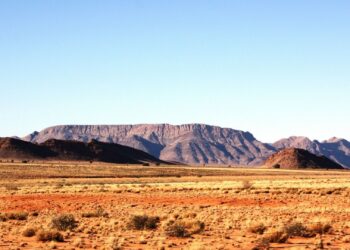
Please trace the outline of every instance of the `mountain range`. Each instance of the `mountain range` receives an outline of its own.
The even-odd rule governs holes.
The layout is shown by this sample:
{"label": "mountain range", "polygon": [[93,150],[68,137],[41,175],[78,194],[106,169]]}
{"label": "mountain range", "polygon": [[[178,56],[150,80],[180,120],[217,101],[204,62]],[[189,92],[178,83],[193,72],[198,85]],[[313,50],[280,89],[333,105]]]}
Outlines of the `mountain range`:
{"label": "mountain range", "polygon": [[180,162],[190,164],[219,164],[242,165],[262,165],[268,157],[280,150],[288,148],[299,148],[307,150],[316,155],[323,155],[335,161],[345,167],[350,168],[350,142],[344,139],[334,138],[321,142],[303,137],[291,137],[280,140],[274,143],[264,143],[257,140],[251,133],[233,129],[201,124],[185,124],[181,125],[159,124],[140,124],[136,125],[65,125],[49,127],[39,132],[35,132],[21,139],[35,143],[42,143],[50,139],[69,140],[75,140],[85,142],[93,140],[124,145],[144,151],[155,157],[165,161],[176,162]]}
{"label": "mountain range", "polygon": [[106,143],[92,140],[88,143],[77,141],[50,139],[40,144],[29,142],[14,138],[0,138],[0,159],[15,160],[41,160],[86,161],[96,161],[114,163],[119,163],[142,164],[146,163],[163,164],[168,164],[167,162],[161,161],[154,157],[140,150],[118,144]]}

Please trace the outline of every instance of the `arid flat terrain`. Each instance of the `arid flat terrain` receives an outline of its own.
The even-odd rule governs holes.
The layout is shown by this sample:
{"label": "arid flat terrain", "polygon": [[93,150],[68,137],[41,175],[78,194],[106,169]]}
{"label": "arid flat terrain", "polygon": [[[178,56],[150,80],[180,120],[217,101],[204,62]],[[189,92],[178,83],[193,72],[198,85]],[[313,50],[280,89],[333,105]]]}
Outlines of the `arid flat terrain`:
{"label": "arid flat terrain", "polygon": [[269,249],[350,249],[350,172],[338,170],[296,170],[198,167],[176,166],[134,166],[79,162],[54,162],[12,163],[2,162],[0,166],[0,249]]}

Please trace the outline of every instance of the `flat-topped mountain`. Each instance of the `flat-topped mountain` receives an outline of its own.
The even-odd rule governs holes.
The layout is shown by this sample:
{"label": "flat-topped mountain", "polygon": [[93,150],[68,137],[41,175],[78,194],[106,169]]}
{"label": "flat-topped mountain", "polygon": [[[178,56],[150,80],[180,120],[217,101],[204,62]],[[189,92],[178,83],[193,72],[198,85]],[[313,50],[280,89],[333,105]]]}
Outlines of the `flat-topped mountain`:
{"label": "flat-topped mountain", "polygon": [[27,160],[65,160],[70,161],[74,160],[85,161],[97,161],[115,163],[127,163],[131,164],[152,163],[167,163],[156,158],[140,150],[117,144],[100,142],[95,140],[86,143],[78,141],[62,140],[51,139],[39,144],[24,141],[12,138],[0,138],[0,159]]}
{"label": "flat-topped mountain", "polygon": [[324,156],[320,156],[313,154],[308,151],[303,149],[293,148],[289,148],[280,151],[276,153],[269,157],[267,161],[265,162],[265,166],[269,168],[294,169],[302,169],[306,168],[319,169],[343,169],[343,167],[337,163]]}
{"label": "flat-topped mountain", "polygon": [[53,138],[63,140],[75,140],[87,142],[93,139],[98,141],[116,143],[142,150],[156,157],[166,161],[177,162],[181,162],[191,164],[222,164],[245,165],[257,165],[262,164],[267,157],[276,151],[273,146],[257,141],[251,133],[232,129],[200,124],[170,125],[168,124],[142,124],[138,125],[72,125],[51,127],[39,132],[36,132],[23,139],[33,142],[40,143]]}

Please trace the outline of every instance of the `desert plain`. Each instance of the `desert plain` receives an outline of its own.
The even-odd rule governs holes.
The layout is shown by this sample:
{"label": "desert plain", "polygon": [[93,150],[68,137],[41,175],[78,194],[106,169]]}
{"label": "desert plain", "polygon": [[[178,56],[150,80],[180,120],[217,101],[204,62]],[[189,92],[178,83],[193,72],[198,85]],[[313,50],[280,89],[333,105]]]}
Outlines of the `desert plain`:
{"label": "desert plain", "polygon": [[292,170],[249,168],[224,168],[205,166],[161,166],[122,165],[88,162],[1,162],[0,167],[0,249],[157,249],[329,249],[350,249],[350,172],[343,170]]}

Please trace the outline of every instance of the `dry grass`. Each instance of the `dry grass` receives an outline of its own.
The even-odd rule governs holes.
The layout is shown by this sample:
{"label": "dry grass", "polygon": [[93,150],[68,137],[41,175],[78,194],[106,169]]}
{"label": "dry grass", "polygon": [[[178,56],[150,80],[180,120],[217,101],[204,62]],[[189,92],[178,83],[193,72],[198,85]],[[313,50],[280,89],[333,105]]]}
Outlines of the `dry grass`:
{"label": "dry grass", "polygon": [[[19,163],[0,163],[0,228],[0,248],[12,249],[23,245],[23,249],[47,249],[51,248],[66,249],[78,248],[85,249],[271,249],[291,248],[301,246],[311,249],[319,249],[321,245],[331,249],[350,249],[350,181],[350,173],[342,171],[295,171],[272,169],[227,169],[200,167],[128,166],[94,163],[34,163],[30,162],[23,165]],[[9,175],[19,179],[8,179]],[[38,241],[33,240],[34,233]]]}

